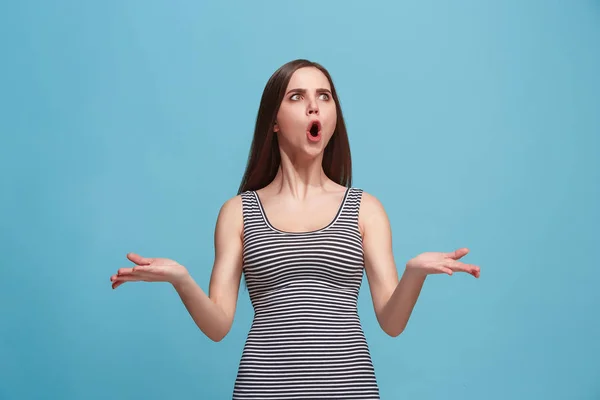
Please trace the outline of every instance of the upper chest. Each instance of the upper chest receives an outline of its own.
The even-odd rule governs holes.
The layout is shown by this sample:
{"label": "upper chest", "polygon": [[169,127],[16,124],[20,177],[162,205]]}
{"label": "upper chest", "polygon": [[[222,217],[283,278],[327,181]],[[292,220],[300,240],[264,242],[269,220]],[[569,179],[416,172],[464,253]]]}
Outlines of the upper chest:
{"label": "upper chest", "polygon": [[333,193],[324,195],[316,196],[306,200],[300,201],[283,197],[271,196],[261,196],[256,192],[258,204],[267,223],[276,230],[295,233],[310,232],[316,231],[327,227],[335,222],[342,212],[348,195],[348,191],[340,193]]}

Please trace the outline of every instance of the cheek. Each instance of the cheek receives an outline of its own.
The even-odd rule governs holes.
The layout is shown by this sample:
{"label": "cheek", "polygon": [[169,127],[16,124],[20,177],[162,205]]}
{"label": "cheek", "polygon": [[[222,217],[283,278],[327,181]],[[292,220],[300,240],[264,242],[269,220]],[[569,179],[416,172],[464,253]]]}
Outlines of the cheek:
{"label": "cheek", "polygon": [[298,127],[298,118],[294,112],[288,108],[284,108],[282,107],[279,111],[276,118],[279,127],[281,131],[287,132]]}
{"label": "cheek", "polygon": [[325,121],[324,121],[326,128],[326,132],[324,133],[330,136],[331,136],[336,127],[337,121],[337,115],[335,107],[332,107],[332,110],[329,111],[325,117]]}
{"label": "cheek", "polygon": [[280,130],[279,134],[287,137],[291,139],[296,136],[299,136],[305,132],[304,122],[294,119],[289,118],[285,118],[278,121],[279,130]]}

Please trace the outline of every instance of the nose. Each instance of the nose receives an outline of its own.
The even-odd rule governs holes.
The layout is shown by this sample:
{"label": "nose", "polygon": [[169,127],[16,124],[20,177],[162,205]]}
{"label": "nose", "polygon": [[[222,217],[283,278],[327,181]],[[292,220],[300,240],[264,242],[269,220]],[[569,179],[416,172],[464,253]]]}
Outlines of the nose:
{"label": "nose", "polygon": [[307,115],[319,115],[319,110],[318,105],[315,99],[311,99],[308,105],[307,110]]}

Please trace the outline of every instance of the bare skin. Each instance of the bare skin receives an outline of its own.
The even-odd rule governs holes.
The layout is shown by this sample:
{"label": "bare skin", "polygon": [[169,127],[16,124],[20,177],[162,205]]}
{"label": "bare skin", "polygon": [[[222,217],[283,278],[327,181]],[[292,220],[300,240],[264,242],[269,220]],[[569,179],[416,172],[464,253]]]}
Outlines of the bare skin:
{"label": "bare skin", "polygon": [[[328,179],[322,169],[323,152],[335,128],[336,112],[334,101],[328,93],[330,86],[326,77],[315,68],[301,68],[292,76],[280,108],[274,128],[278,135],[281,155],[281,166],[273,182],[257,192],[269,221],[277,229],[289,232],[305,232],[320,229],[332,221],[342,201],[346,188]],[[141,281],[168,282],[172,284],[196,324],[206,336],[215,341],[220,341],[227,335],[233,323],[242,273],[242,208],[240,195],[227,200],[220,210],[215,229],[215,257],[207,295],[196,283],[186,268],[175,261],[163,258],[147,258],[131,253],[126,256],[136,265],[131,268],[121,268],[110,278],[114,289],[126,282]],[[480,267],[459,261],[468,253],[469,249],[460,249],[450,252],[430,252],[421,254],[408,261],[400,279],[393,254],[390,223],[383,206],[376,197],[364,191],[359,216],[359,226],[363,239],[366,272],[375,313],[380,326],[389,336],[397,336],[405,329],[426,277],[431,274],[452,274],[458,272],[469,273],[478,279]],[[320,140],[308,140],[306,131],[309,122],[317,118],[322,126]]]}

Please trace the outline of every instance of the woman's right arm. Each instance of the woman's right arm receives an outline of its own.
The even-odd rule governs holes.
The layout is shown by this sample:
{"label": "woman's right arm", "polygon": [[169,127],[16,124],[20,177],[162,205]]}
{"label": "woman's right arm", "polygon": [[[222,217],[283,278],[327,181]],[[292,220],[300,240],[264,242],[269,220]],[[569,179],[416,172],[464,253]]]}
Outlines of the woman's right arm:
{"label": "woman's right arm", "polygon": [[184,279],[177,282],[174,286],[183,303],[196,324],[205,335],[215,342],[222,340],[230,330],[232,326],[237,303],[242,271],[242,244],[243,226],[241,197],[239,195],[228,200],[221,208],[217,219],[214,236],[215,257],[209,285],[208,296],[189,275]]}

